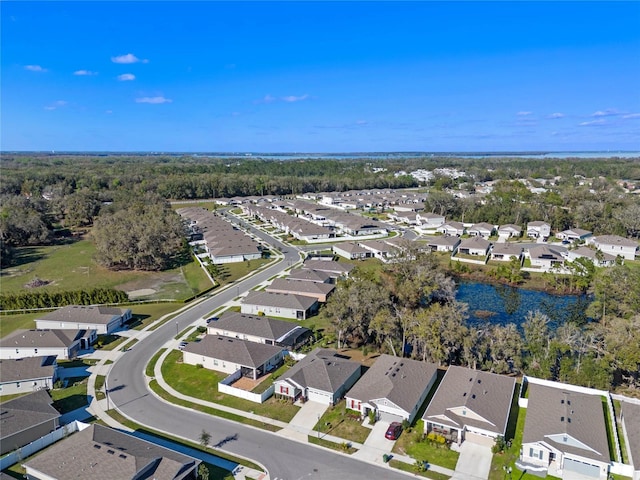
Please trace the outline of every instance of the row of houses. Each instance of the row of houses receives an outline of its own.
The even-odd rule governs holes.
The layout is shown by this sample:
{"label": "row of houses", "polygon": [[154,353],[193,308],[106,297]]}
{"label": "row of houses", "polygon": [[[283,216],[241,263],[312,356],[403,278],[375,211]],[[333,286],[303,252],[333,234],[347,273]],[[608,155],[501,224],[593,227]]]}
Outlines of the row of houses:
{"label": "row of houses", "polygon": [[206,252],[203,256],[209,258],[211,262],[215,264],[234,263],[249,260],[260,259],[262,255],[261,247],[259,243],[230,223],[202,207],[186,207],[175,210],[184,220],[192,242],[203,246]]}

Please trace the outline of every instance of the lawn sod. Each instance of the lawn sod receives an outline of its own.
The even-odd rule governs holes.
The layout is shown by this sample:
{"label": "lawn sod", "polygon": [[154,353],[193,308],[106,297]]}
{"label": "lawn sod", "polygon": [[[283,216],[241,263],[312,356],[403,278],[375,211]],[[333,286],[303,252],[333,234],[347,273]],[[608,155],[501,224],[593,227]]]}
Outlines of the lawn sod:
{"label": "lawn sod", "polygon": [[87,387],[88,377],[83,377],[79,378],[72,378],[68,379],[71,386],[64,388],[55,388],[50,391],[51,396],[54,401],[53,406],[62,414],[70,412],[74,410],[85,406],[88,404],[87,395]]}
{"label": "lawn sod", "polygon": [[350,443],[346,441],[341,443],[338,443],[320,438],[316,434],[316,436],[309,434],[308,437],[308,442],[314,444],[342,452],[350,455],[358,451],[356,448],[352,447]]}
{"label": "lawn sod", "polygon": [[417,460],[426,461],[433,464],[454,470],[459,457],[459,453],[451,449],[446,445],[435,443],[423,438],[424,436],[424,422],[422,419],[417,421],[415,426],[403,432],[394,445],[393,452],[407,455]]}
{"label": "lawn sod", "polygon": [[288,423],[300,408],[286,401],[276,399],[272,397],[265,402],[260,404],[218,392],[218,382],[226,378],[227,374],[182,363],[182,352],[174,349],[166,358],[161,368],[163,377],[168,384],[177,391],[185,395],[223,405]]}
{"label": "lawn sod", "polygon": [[448,480],[450,477],[447,475],[437,472],[427,470],[425,471],[420,471],[415,464],[413,465],[391,458],[389,465],[394,468],[398,469],[402,471],[409,472],[421,477],[430,478],[436,480]]}
{"label": "lawn sod", "polygon": [[323,434],[327,434],[345,439],[345,440],[360,443],[364,443],[372,430],[362,426],[362,422],[359,417],[359,413],[351,411],[346,409],[346,402],[343,398],[337,405],[328,408],[314,427],[314,430]]}

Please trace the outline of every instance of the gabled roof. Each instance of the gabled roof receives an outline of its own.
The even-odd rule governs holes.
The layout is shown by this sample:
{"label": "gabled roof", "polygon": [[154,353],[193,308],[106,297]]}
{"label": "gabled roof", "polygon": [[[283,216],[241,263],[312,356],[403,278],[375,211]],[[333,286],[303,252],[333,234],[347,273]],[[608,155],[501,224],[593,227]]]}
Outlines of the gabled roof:
{"label": "gabled roof", "polygon": [[53,377],[56,365],[56,355],[51,356],[44,356],[30,357],[18,359],[4,359],[0,360],[0,383],[14,382],[47,378]]}
{"label": "gabled roof", "polygon": [[263,316],[259,316],[230,311],[225,311],[218,320],[208,326],[220,330],[261,337],[267,339],[277,340],[285,336],[293,330],[300,327],[294,323]]}
{"label": "gabled roof", "polygon": [[550,224],[546,222],[542,221],[532,221],[527,223],[527,228],[536,227],[541,227],[545,226],[550,227]]}
{"label": "gabled roof", "polygon": [[0,339],[0,347],[4,348],[13,347],[60,348],[64,347],[68,348],[77,340],[85,336],[88,330],[66,330],[32,329],[30,330],[19,330],[4,338]]}
{"label": "gabled roof", "polygon": [[350,273],[355,267],[355,265],[338,262],[331,261],[317,260],[305,260],[302,266],[303,269],[307,269],[316,270],[328,273],[334,273],[332,274],[342,275]]}
{"label": "gabled roof", "polygon": [[432,237],[427,240],[428,245],[441,246],[449,246],[453,247],[460,243],[461,241],[459,237],[454,237],[448,236],[446,237]]}
{"label": "gabled roof", "polygon": [[481,222],[481,223],[474,224],[467,230],[472,231],[476,230],[481,231],[486,231],[491,232],[495,229],[494,225],[485,222]]}
{"label": "gabled roof", "polygon": [[266,287],[265,291],[269,292],[273,291],[273,292],[277,291],[303,295],[307,294],[322,295],[328,295],[335,289],[335,285],[327,283],[322,283],[293,280],[282,278],[275,278],[270,285]]}
{"label": "gabled roof", "polygon": [[335,394],[356,371],[360,371],[361,367],[359,363],[341,357],[335,350],[327,349],[315,349],[306,356],[279,378],[282,380],[290,380],[303,388],[311,388]]}
{"label": "gabled roof", "polygon": [[53,401],[46,390],[40,390],[8,401],[0,404],[0,437],[4,439],[14,434],[53,419],[60,417],[60,413],[52,406]]}
{"label": "gabled roof", "polygon": [[490,242],[481,237],[473,237],[471,238],[463,239],[459,247],[461,249],[465,248],[487,250],[491,246]]}
{"label": "gabled roof", "polygon": [[518,225],[512,224],[505,224],[500,226],[498,230],[501,231],[505,230],[506,231],[513,231],[520,232],[522,231],[522,227]]}
{"label": "gabled roof", "polygon": [[602,403],[602,396],[585,394],[554,387],[528,382],[528,404],[522,443],[544,442],[563,452],[581,456],[606,463],[610,461],[609,450]]}
{"label": "gabled roof", "polygon": [[518,257],[522,252],[523,248],[521,245],[510,243],[495,243],[492,248],[492,254],[498,254],[514,256]]}
{"label": "gabled roof", "polygon": [[369,254],[371,251],[354,242],[347,242],[343,243],[337,244],[333,246],[334,249],[338,249],[351,254],[355,253],[360,254],[365,253]]}
{"label": "gabled roof", "polygon": [[529,249],[529,253],[531,258],[542,258],[556,260],[561,261],[563,258],[560,252],[554,248],[550,248],[549,246],[545,245],[539,245],[541,246],[536,246]]}
{"label": "gabled roof", "polygon": [[435,364],[423,362],[411,359],[395,357],[383,353],[353,387],[348,393],[348,397],[367,402],[378,399],[387,399],[407,412],[411,413],[436,374],[438,369]]}
{"label": "gabled roof", "polygon": [[106,325],[112,321],[117,317],[121,317],[129,310],[113,307],[93,306],[69,305],[39,317],[38,319],[51,321],[70,322],[78,322],[98,324],[102,324]]}
{"label": "gabled roof", "polygon": [[306,296],[280,293],[276,293],[261,291],[252,291],[247,294],[247,296],[242,299],[242,304],[273,307],[280,308],[288,308],[305,311],[312,307],[317,301],[315,298]]}
{"label": "gabled roof", "polygon": [[[575,256],[584,257],[588,258],[594,261],[597,261],[597,250],[594,250],[586,246],[582,246],[574,250],[572,250],[569,252]],[[600,252],[604,261],[615,261],[616,257],[608,253]]]}
{"label": "gabled roof", "polygon": [[189,342],[183,351],[242,365],[247,367],[258,368],[283,350],[281,347],[260,343],[247,341],[229,337],[214,335],[205,335],[203,339],[199,342]]}
{"label": "gabled roof", "polygon": [[515,378],[495,374],[456,366],[450,366],[425,412],[423,419],[450,426],[459,429],[466,425],[472,426],[504,435],[506,428],[515,387]]}
{"label": "gabled roof", "polygon": [[589,235],[593,233],[590,231],[585,230],[577,228],[571,228],[573,229],[568,229],[561,232],[559,233],[566,235],[567,235],[580,236],[578,237]]}
{"label": "gabled roof", "polygon": [[464,226],[463,223],[455,221],[448,221],[439,227],[438,229],[445,229],[449,228],[457,230],[464,230]]}
{"label": "gabled roof", "polygon": [[54,478],[64,479],[79,478],[90,478],[94,480],[176,480],[185,478],[187,474],[194,470],[201,461],[197,459],[122,432],[96,424],[93,424],[83,430],[71,435],[56,443],[25,464],[29,467]]}
{"label": "gabled roof", "polygon": [[603,236],[598,236],[594,239],[594,243],[598,245],[617,246],[631,247],[638,248],[638,242],[616,235],[601,235]]}
{"label": "gabled roof", "polygon": [[624,401],[621,401],[621,413],[627,435],[628,445],[628,449],[631,453],[631,462],[636,470],[640,470],[640,404],[636,404]]}
{"label": "gabled roof", "polygon": [[298,268],[291,270],[287,278],[293,280],[306,281],[310,281],[323,283],[327,283],[331,278],[327,273],[318,270],[314,270]]}

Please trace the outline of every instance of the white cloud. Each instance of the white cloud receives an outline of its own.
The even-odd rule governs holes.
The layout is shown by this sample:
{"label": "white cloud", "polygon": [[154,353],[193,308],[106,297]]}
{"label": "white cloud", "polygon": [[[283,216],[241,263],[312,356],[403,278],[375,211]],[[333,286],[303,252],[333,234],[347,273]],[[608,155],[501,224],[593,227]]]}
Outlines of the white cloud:
{"label": "white cloud", "polygon": [[275,102],[277,99],[277,98],[269,94],[265,95],[262,99],[256,101],[255,103],[265,103],[267,104]]}
{"label": "white cloud", "polygon": [[121,81],[131,81],[136,79],[135,75],[128,73],[124,74],[122,74],[117,77],[118,80]]}
{"label": "white cloud", "polygon": [[105,113],[107,114],[111,114],[114,112],[111,110],[106,110]]}
{"label": "white cloud", "polygon": [[146,59],[140,59],[131,53],[127,54],[113,57],[111,57],[112,62],[120,64],[131,64],[140,62],[145,63],[150,62]]}
{"label": "white cloud", "polygon": [[172,103],[172,100],[164,97],[165,96],[157,96],[153,97],[146,97],[136,98],[134,102],[138,103],[157,104]]}
{"label": "white cloud", "polygon": [[26,65],[24,68],[29,71],[38,72],[47,72],[48,70],[39,65]]}
{"label": "white cloud", "polygon": [[98,74],[97,72],[86,70],[78,70],[74,72],[74,75],[79,76],[93,76]]}
{"label": "white cloud", "polygon": [[45,110],[55,110],[62,107],[66,106],[68,102],[67,102],[63,100],[58,100],[44,107]]}
{"label": "white cloud", "polygon": [[282,100],[289,103],[301,101],[305,100],[309,98],[309,94],[303,94],[305,95],[297,96],[292,96],[294,95],[282,97]]}
{"label": "white cloud", "polygon": [[565,117],[565,114],[558,112],[554,113],[553,113],[547,116],[547,118],[552,119],[559,119]]}
{"label": "white cloud", "polygon": [[521,116],[528,116],[533,114],[533,112],[529,111],[520,111],[516,113],[518,114],[516,115]]}
{"label": "white cloud", "polygon": [[623,115],[622,119],[631,119],[640,118],[640,113],[631,113],[633,114],[629,114]]}
{"label": "white cloud", "polygon": [[599,120],[588,121],[582,122],[578,125],[581,126],[598,126],[607,124],[606,120],[602,119],[597,119]]}
{"label": "white cloud", "polygon": [[614,109],[605,109],[607,110],[596,111],[590,116],[595,117],[601,117],[618,115],[621,113]]}

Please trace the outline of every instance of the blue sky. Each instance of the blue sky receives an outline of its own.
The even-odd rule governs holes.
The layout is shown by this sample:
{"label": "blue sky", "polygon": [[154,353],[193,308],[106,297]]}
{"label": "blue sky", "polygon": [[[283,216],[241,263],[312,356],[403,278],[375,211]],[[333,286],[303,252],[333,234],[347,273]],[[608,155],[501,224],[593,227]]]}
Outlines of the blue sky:
{"label": "blue sky", "polygon": [[433,151],[553,151],[640,150],[640,2],[505,2],[363,2],[267,2],[74,1],[56,2],[1,1],[1,150],[280,152]]}

